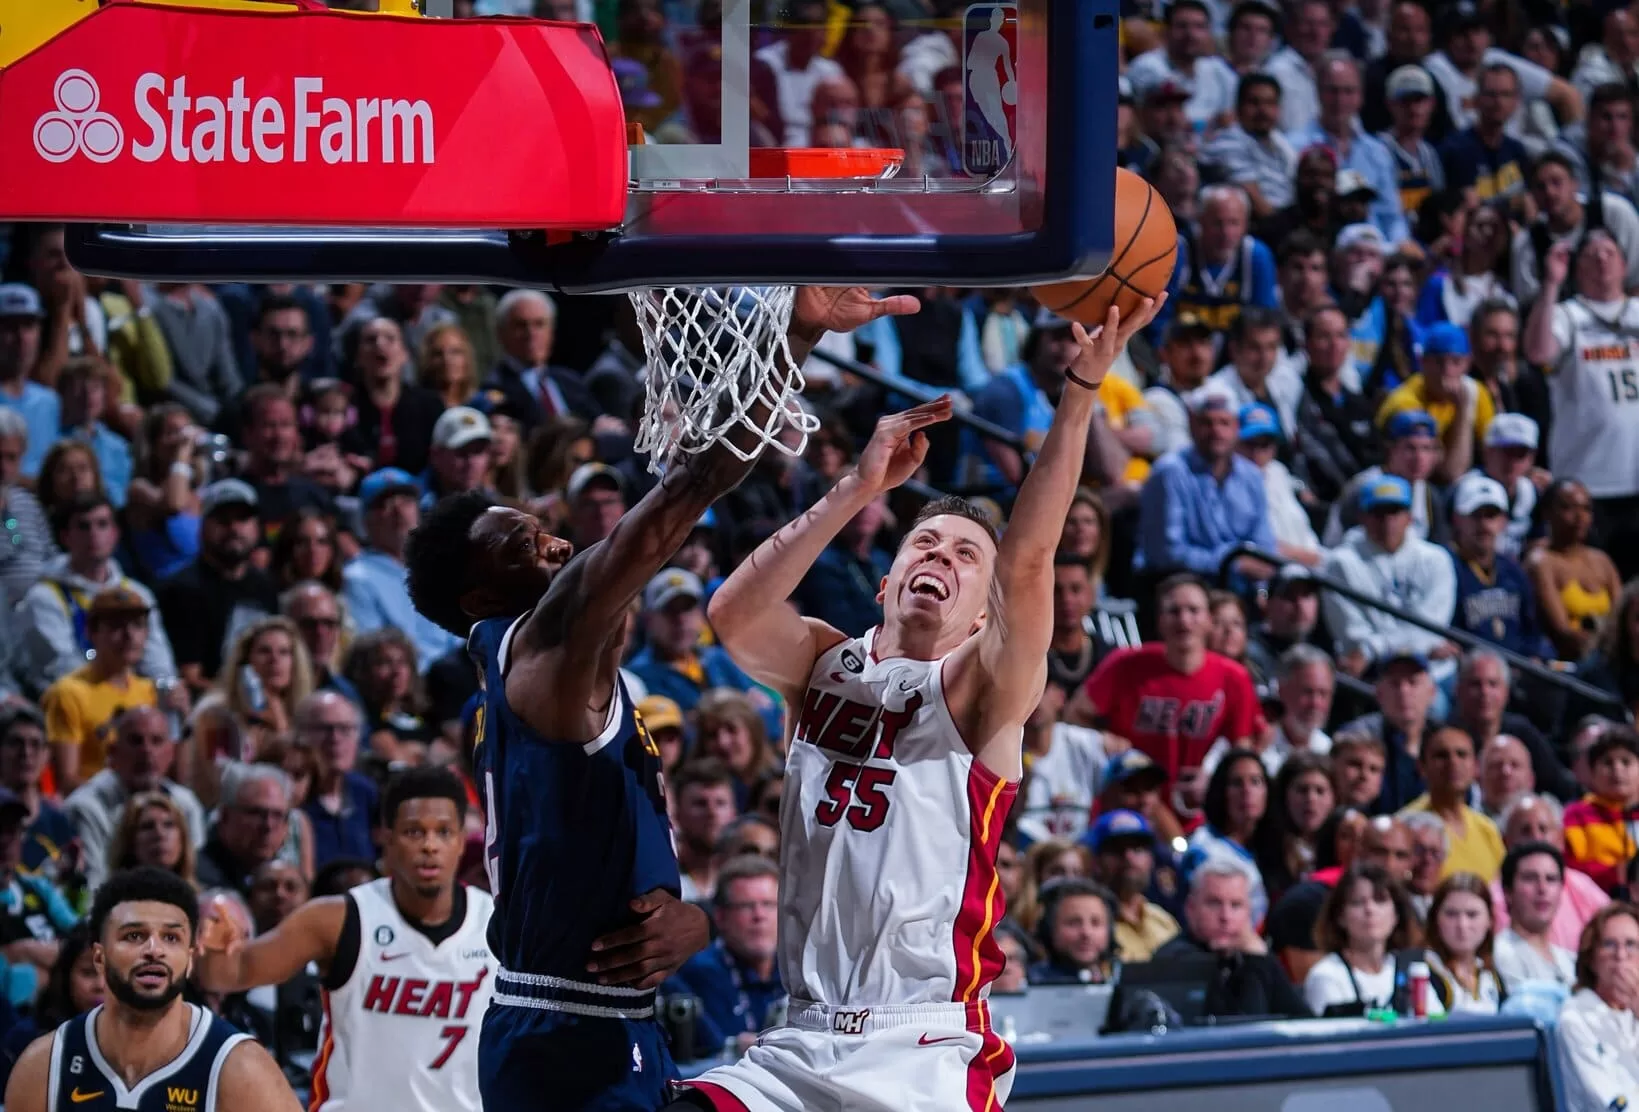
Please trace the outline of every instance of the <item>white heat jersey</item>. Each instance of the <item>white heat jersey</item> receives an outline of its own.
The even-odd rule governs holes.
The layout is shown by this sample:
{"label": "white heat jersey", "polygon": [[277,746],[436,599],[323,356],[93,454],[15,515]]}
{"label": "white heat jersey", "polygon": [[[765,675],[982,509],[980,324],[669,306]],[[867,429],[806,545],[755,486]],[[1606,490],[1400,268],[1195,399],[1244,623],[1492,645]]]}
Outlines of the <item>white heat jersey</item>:
{"label": "white heat jersey", "polygon": [[1639,492],[1639,299],[1607,304],[1591,303],[1578,298],[1553,306],[1552,331],[1562,353],[1547,380],[1554,417],[1548,449],[1548,460],[1555,476],[1578,479],[1594,498],[1626,497]]}
{"label": "white heat jersey", "polygon": [[356,1112],[361,1109],[393,1109],[408,1112],[481,1112],[477,1071],[479,1029],[490,998],[497,964],[485,939],[494,903],[488,893],[466,887],[466,913],[460,928],[437,945],[406,921],[394,904],[388,877],[349,890],[358,910],[360,930],[358,954],[351,974],[341,988],[325,992],[319,1056],[313,1065],[313,1112]]}
{"label": "white heat jersey", "polygon": [[1004,961],[992,933],[1005,911],[994,859],[1018,785],[998,777],[969,754],[945,703],[941,661],[874,658],[874,630],[824,652],[813,669],[789,752],[782,812],[780,971],[792,997],[827,1005],[898,1005],[973,1001],[982,997]]}

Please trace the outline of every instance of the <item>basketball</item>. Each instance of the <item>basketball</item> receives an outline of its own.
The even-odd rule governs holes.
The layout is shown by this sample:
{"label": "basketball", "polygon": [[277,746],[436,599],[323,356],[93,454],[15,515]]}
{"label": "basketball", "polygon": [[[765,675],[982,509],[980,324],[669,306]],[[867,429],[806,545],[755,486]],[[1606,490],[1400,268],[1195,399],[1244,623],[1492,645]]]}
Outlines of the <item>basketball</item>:
{"label": "basketball", "polygon": [[1166,290],[1174,269],[1177,251],[1177,232],[1173,216],[1164,199],[1142,178],[1126,169],[1116,169],[1113,251],[1106,269],[1098,276],[1035,286],[1031,291],[1037,302],[1063,317],[1091,326],[1104,324],[1109,306],[1114,303],[1124,319],[1137,311],[1143,298],[1156,298]]}

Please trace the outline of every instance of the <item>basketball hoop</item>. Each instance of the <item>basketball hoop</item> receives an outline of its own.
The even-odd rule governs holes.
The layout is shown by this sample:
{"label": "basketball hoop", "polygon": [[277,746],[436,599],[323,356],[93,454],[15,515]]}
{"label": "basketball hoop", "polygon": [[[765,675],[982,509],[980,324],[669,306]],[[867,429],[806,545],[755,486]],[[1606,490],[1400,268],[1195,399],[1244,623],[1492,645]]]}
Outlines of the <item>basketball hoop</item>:
{"label": "basketball hoop", "polygon": [[[742,461],[750,461],[768,447],[795,458],[805,452],[808,436],[819,428],[819,419],[797,400],[806,386],[802,369],[792,357],[787,338],[796,290],[791,286],[727,286],[719,287],[654,287],[628,292],[644,342],[646,402],[634,449],[649,456],[649,469],[657,475],[677,459],[721,444]],[[764,149],[751,151],[757,177],[878,179],[892,176],[903,161],[903,151],[892,149]],[[749,448],[736,444],[729,435],[738,431],[751,436]]]}

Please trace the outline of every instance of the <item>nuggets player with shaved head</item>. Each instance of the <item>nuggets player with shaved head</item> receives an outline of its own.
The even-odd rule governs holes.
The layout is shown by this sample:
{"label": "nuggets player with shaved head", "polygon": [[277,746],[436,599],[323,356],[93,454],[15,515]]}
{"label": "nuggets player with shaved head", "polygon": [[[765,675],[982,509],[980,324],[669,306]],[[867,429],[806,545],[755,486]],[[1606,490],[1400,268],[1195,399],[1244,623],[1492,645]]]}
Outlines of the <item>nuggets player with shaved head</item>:
{"label": "nuggets player with shaved head", "polygon": [[387,784],[381,804],[386,876],[338,896],[315,899],[300,906],[272,930],[247,941],[238,918],[220,906],[209,907],[201,938],[199,981],[207,991],[228,994],[285,982],[311,964],[319,967],[324,998],[320,1050],[313,1066],[312,1112],[342,1112],[390,1108],[407,1112],[478,1112],[477,1033],[491,995],[496,965],[486,941],[493,901],[484,891],[457,883],[456,876],[465,843],[466,790],[460,779],[444,768],[418,768],[399,773]]}
{"label": "nuggets player with shaved head", "polygon": [[116,872],[98,889],[90,916],[93,960],[108,989],[103,1003],[35,1040],[18,1059],[6,1088],[4,1107],[14,1112],[285,1112],[299,1112],[300,1106],[275,1061],[260,1045],[202,1007],[187,1003],[180,995],[192,968],[200,908],[192,886],[176,874],[153,867]]}
{"label": "nuggets player with shaved head", "polygon": [[991,1027],[986,996],[1005,959],[992,934],[1004,910],[995,860],[1022,771],[1022,728],[1045,688],[1052,623],[1054,554],[1081,475],[1097,390],[1129,337],[1150,321],[1158,305],[1150,301],[1128,322],[1114,310],[1094,337],[1075,325],[1077,349],[1048,434],[1019,494],[1004,536],[973,506],[952,497],[929,503],[913,522],[881,587],[883,624],[854,639],[784,604],[828,545],[865,505],[914,475],[929,450],[925,429],[951,415],[948,398],[882,419],[857,465],[812,509],[766,542],[728,577],[710,602],[710,617],[721,642],[750,675],[780,692],[801,713],[789,748],[783,808],[778,961],[791,998],[787,1025],[766,1031],[742,1059],[688,1082],[669,1111],[772,1112],[841,1108],[853,1112],[991,1112],[1011,1091],[1013,1053]]}
{"label": "nuggets player with shaved head", "polygon": [[[679,872],[667,817],[659,749],[646,733],[620,675],[629,606],[646,584],[681,548],[708,507],[750,473],[757,445],[718,443],[669,465],[659,483],[620,518],[610,535],[574,556],[533,517],[493,503],[479,492],[439,502],[410,539],[406,558],[410,594],[419,612],[467,638],[483,691],[474,759],[486,808],[486,859],[496,904],[489,940],[500,965],[480,1041],[478,1071],[485,1112],[599,1112],[652,1111],[663,1104],[676,1073],[655,1015],[655,987],[709,941],[705,914],[679,898]],[[865,290],[806,287],[797,291],[787,340],[798,364],[827,330],[850,331],[874,319],[919,308],[911,296],[874,300]]]}

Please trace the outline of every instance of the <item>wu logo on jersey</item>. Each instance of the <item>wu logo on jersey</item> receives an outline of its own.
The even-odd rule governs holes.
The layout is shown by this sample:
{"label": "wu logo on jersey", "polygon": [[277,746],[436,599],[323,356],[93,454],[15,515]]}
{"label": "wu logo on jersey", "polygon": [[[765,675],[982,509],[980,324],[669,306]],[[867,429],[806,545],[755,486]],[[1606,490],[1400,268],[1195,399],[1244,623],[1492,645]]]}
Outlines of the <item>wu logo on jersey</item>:
{"label": "wu logo on jersey", "polygon": [[166,1112],[196,1112],[199,1102],[200,1091],[196,1088],[187,1088],[168,1086],[166,1090],[167,1095]]}
{"label": "wu logo on jersey", "polygon": [[964,115],[961,135],[963,168],[971,175],[992,175],[1003,169],[1012,158],[1019,91],[1016,64],[1018,53],[1018,11],[1014,4],[976,4],[966,9],[964,20],[963,66],[964,82]]}

